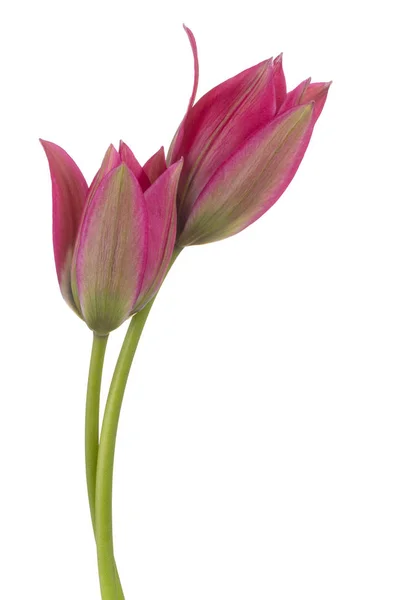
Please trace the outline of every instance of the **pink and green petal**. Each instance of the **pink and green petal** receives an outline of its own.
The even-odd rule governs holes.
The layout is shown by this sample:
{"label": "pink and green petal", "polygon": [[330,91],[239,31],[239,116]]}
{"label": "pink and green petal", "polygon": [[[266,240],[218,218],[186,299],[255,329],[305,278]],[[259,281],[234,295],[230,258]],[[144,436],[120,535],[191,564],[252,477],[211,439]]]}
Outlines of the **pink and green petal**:
{"label": "pink and green petal", "polygon": [[96,174],[90,186],[88,196],[88,204],[96,191],[103,178],[112,170],[121,164],[121,160],[120,156],[118,152],[111,143],[106,152],[101,164],[100,168]]}
{"label": "pink and green petal", "polygon": [[181,218],[185,221],[195,201],[208,181],[215,172],[254,131],[274,117],[276,110],[275,88],[273,76],[274,72],[272,58],[239,74],[216,87],[200,99],[189,113],[185,130],[185,138],[183,146],[183,154],[185,159],[179,191],[179,210]]}
{"label": "pink and green petal", "polygon": [[283,55],[281,54],[273,60],[273,77],[275,89],[276,107],[276,111],[278,111],[282,105],[286,97],[287,92],[285,75],[284,74],[282,60]]}
{"label": "pink and green petal", "polygon": [[142,191],[136,178],[125,164],[121,164],[107,175],[99,185],[85,216],[78,240],[78,249],[76,255],[76,266],[77,288],[82,314],[89,327],[100,335],[104,335],[116,328],[128,317],[136,301],[142,283],[146,262],[148,224],[145,203]]}
{"label": "pink and green petal", "polygon": [[226,238],[239,232],[259,218],[275,203],[285,190],[294,176],[303,157],[311,136],[313,125],[313,105],[309,104],[292,109],[255,133],[241,147],[215,174],[198,199],[178,241],[179,246],[208,243]]}
{"label": "pink and green petal", "polygon": [[311,78],[309,78],[302,82],[292,90],[287,93],[285,100],[281,106],[278,114],[282,114],[287,111],[301,104],[301,99],[305,91],[308,87],[311,81]]}
{"label": "pink and green petal", "polygon": [[310,78],[301,83],[293,90],[289,92],[279,112],[282,114],[286,111],[297,106],[314,102],[313,122],[315,123],[319,117],[324,106],[331,83],[312,83]]}
{"label": "pink and green petal", "polygon": [[184,25],[183,26],[188,37],[192,49],[194,64],[194,78],[192,92],[186,113],[174,137],[168,152],[167,161],[167,165],[171,165],[181,158],[182,154],[182,143],[185,132],[186,123],[189,112],[193,106],[197,92],[199,77],[199,66],[197,46],[194,35],[190,29]]}
{"label": "pink and green petal", "polygon": [[170,262],[176,239],[176,194],[183,161],[181,160],[169,167],[144,194],[148,216],[149,230],[147,263],[140,294],[136,304],[135,311],[141,309],[157,292],[166,274]]}
{"label": "pink and green petal", "polygon": [[[108,148],[103,159],[102,163],[91,184],[89,189],[80,227],[82,227],[87,210],[101,182],[107,174],[121,164],[120,155],[112,144]],[[76,264],[77,245],[75,245],[71,266],[71,285],[72,295],[79,312],[81,312],[78,290],[77,289]],[[79,237],[79,231],[77,237]]]}
{"label": "pink and green petal", "polygon": [[310,83],[303,93],[301,97],[301,104],[305,104],[310,102],[314,102],[314,123],[316,122],[322,111],[326,101],[331,82],[319,82],[317,83]]}
{"label": "pink and green petal", "polygon": [[143,191],[147,189],[150,185],[149,179],[147,175],[134,155],[131,149],[122,141],[120,143],[119,152],[121,160],[127,165],[134,175],[138,181]]}
{"label": "pink and green petal", "polygon": [[159,151],[158,151],[147,161],[143,167],[143,170],[146,174],[151,184],[153,184],[160,175],[165,172],[167,168],[165,156],[164,147],[161,147]]}
{"label": "pink and green petal", "polygon": [[52,183],[53,211],[53,242],[56,267],[58,279],[63,297],[73,310],[78,312],[72,296],[70,268],[75,243],[84,209],[88,188],[87,184],[80,170],[74,161],[61,147],[48,141],[40,140],[45,151],[49,164]]}

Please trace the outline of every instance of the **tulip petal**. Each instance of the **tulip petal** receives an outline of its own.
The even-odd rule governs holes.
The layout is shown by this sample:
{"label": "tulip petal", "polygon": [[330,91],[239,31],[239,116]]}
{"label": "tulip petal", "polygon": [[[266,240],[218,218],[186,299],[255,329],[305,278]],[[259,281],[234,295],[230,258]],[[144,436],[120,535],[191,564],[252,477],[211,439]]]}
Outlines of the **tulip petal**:
{"label": "tulip petal", "polygon": [[121,164],[121,160],[120,156],[118,152],[111,143],[106,152],[101,164],[100,168],[96,174],[89,188],[88,199],[88,203],[89,203],[94,194],[103,178],[112,170]]}
{"label": "tulip petal", "polygon": [[311,103],[293,109],[259,130],[243,144],[241,148],[217,171],[196,202],[177,244],[181,246],[206,243],[223,239],[241,231],[260,217],[275,203],[290,183],[302,159],[311,136],[313,123],[313,108]]}
{"label": "tulip petal", "polygon": [[189,101],[188,110],[193,106],[197,92],[199,77],[199,66],[197,46],[195,38],[193,32],[187,26],[183,24],[183,27],[188,36],[189,41],[192,49],[193,54],[194,66],[194,80],[191,97]]}
{"label": "tulip petal", "polygon": [[149,187],[150,183],[149,179],[144,170],[139,163],[133,153],[131,149],[122,141],[120,141],[120,146],[119,151],[121,159],[127,165],[134,175],[138,181],[143,191]]}
{"label": "tulip petal", "polygon": [[313,114],[314,123],[316,122],[322,111],[326,101],[331,82],[326,83],[324,82],[320,82],[316,83],[310,83],[308,87],[304,91],[301,98],[301,104],[305,104],[310,102],[314,102],[314,116]]}
{"label": "tulip petal", "polygon": [[152,185],[156,180],[167,168],[165,157],[164,147],[161,147],[159,151],[158,151],[147,161],[143,167],[143,169]]}
{"label": "tulip petal", "polygon": [[288,93],[279,111],[279,114],[282,114],[287,111],[301,104],[301,99],[305,91],[310,84],[312,78],[308,78],[308,79],[302,82],[295,88]]}
{"label": "tulip petal", "polygon": [[282,54],[281,54],[273,60],[273,66],[274,71],[273,78],[275,87],[276,109],[278,111],[282,105],[286,97],[287,90],[286,87],[286,81],[283,69],[282,58]]}
{"label": "tulip petal", "polygon": [[88,187],[86,182],[80,170],[74,161],[61,147],[48,141],[40,140],[46,154],[49,164],[52,183],[53,209],[53,242],[56,267],[58,279],[62,294],[67,303],[77,312],[77,308],[72,297],[70,268],[74,247],[84,208]]}
{"label": "tulip petal", "polygon": [[147,217],[143,193],[137,180],[126,164],[121,164],[107,175],[99,185],[85,216],[79,237],[76,264],[77,286],[80,304],[85,321],[91,329],[103,335],[108,333],[117,327],[128,317],[137,298],[142,283],[146,261],[147,239]]}
{"label": "tulip petal", "polygon": [[220,165],[255,131],[274,117],[276,111],[275,88],[273,78],[274,71],[271,58],[241,73],[219,85],[200,99],[190,112],[185,129],[185,138],[182,147],[185,160],[178,192],[178,207],[180,220],[185,221],[201,191]]}
{"label": "tulip petal", "polygon": [[[80,235],[80,231],[84,221],[87,210],[101,182],[107,174],[121,164],[121,159],[119,154],[113,145],[111,144],[108,148],[103,159],[102,163],[91,184],[88,192],[85,206],[81,220],[80,227],[77,237],[77,240]],[[74,301],[81,314],[81,310],[77,285],[76,269],[78,245],[76,243],[74,250],[74,252],[71,263],[71,288]]]}
{"label": "tulip petal", "polygon": [[188,114],[194,103],[197,92],[199,77],[199,66],[197,46],[195,38],[191,30],[187,26],[183,25],[185,31],[188,36],[193,55],[194,63],[194,79],[191,97],[190,98],[187,111],[174,137],[168,152],[167,163],[169,165],[176,162],[182,155],[182,147],[181,149]]}
{"label": "tulip petal", "polygon": [[176,204],[176,195],[179,178],[182,169],[183,159],[169,167],[144,194],[148,215],[149,229],[147,262],[142,287],[135,310],[140,310],[157,292],[167,272],[176,240],[176,225],[177,221]]}
{"label": "tulip petal", "polygon": [[315,124],[321,113],[325,103],[331,82],[311,83],[311,79],[309,78],[298,85],[295,89],[288,93],[286,98],[279,112],[281,114],[288,110],[297,106],[311,102],[314,102],[313,123]]}

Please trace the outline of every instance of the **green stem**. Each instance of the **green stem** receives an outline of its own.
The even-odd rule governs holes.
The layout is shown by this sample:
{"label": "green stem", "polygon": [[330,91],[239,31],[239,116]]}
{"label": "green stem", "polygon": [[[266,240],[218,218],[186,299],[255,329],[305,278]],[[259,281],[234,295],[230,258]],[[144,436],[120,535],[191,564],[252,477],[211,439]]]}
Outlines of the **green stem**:
{"label": "green stem", "polygon": [[152,300],[145,308],[133,317],[129,326],[117,363],[110,388],[102,426],[97,465],[95,508],[96,538],[97,542],[98,563],[102,600],[115,600],[117,596],[116,578],[114,564],[113,536],[112,531],[112,489],[114,457],[118,424],[124,393],[131,366],[138,343],[153,302]]}
{"label": "green stem", "polygon": [[100,394],[102,374],[104,359],[108,338],[108,336],[99,336],[94,333],[88,380],[86,402],[85,429],[85,451],[87,488],[93,529],[95,530],[95,500],[96,478],[99,436],[99,422]]}
{"label": "green stem", "polygon": [[[108,338],[108,336],[99,336],[94,333],[88,380],[86,402],[85,429],[85,447],[86,475],[88,496],[93,529],[95,534],[95,504],[96,474],[98,454],[99,436],[99,420],[100,396],[102,375],[104,359]],[[118,593],[117,600],[124,600],[122,588],[116,566],[116,582]]]}
{"label": "green stem", "polygon": [[[112,518],[112,496],[113,470],[118,423],[125,390],[132,362],[145,324],[155,299],[154,297],[145,307],[132,318],[125,337],[114,372],[109,392],[102,425],[97,464],[95,504],[95,516],[98,565],[102,600],[117,600],[117,587],[116,572],[114,566],[114,556]],[[182,250],[175,248],[169,267],[170,268]]]}

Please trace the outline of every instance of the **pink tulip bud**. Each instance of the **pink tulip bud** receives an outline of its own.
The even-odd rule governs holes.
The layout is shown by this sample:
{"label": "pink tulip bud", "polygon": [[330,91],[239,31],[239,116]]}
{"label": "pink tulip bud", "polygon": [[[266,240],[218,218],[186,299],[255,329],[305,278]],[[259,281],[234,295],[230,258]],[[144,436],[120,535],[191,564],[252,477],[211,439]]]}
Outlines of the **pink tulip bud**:
{"label": "pink tulip bud", "polygon": [[278,200],[296,173],[310,140],[315,123],[321,112],[327,96],[329,84],[323,83],[311,84],[309,79],[287,94],[281,55],[275,59],[269,59],[240,73],[211,90],[194,104],[199,72],[196,42],[191,31],[186,28],[194,56],[194,86],[188,109],[169,149],[167,165],[183,156],[184,162],[177,195],[178,218],[178,246],[201,244],[223,239],[241,231],[260,217]]}
{"label": "pink tulip bud", "polygon": [[49,162],[53,193],[53,241],[56,266],[61,291],[69,306],[82,317],[91,329],[100,335],[106,335],[151,300],[157,292],[166,274],[173,250],[176,236],[176,193],[182,165],[182,159],[166,169],[163,151],[159,151],[142,168],[129,148],[121,142],[119,152],[111,145],[107,151],[102,164],[89,188],[75,162],[62,148],[50,142],[42,141]]}

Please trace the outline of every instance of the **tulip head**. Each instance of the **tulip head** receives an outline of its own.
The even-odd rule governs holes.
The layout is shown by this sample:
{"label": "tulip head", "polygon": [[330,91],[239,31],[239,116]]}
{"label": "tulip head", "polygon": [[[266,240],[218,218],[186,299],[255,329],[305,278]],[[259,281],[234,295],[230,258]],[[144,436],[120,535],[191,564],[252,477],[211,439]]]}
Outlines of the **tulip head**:
{"label": "tulip head", "polygon": [[142,169],[129,147],[121,143],[119,151],[110,146],[92,184],[88,187],[77,165],[65,151],[53,143],[42,141],[49,163],[52,181],[53,197],[53,242],[57,273],[62,293],[69,306],[99,335],[106,335],[151,300],[158,290],[168,269],[176,238],[176,194],[182,161],[178,161],[167,169],[162,162],[163,151],[159,151]]}
{"label": "tulip head", "polygon": [[195,70],[193,90],[188,109],[169,149],[167,165],[183,156],[184,162],[177,195],[178,219],[178,246],[201,244],[223,239],[241,231],[256,220],[274,204],[286,189],[296,172],[307,148],[315,124],[326,100],[329,84],[321,83],[311,84],[309,79],[287,94],[282,56],[264,61],[242,72],[214,88],[194,104],[199,72],[197,49],[193,34],[186,28],[193,51]]}

